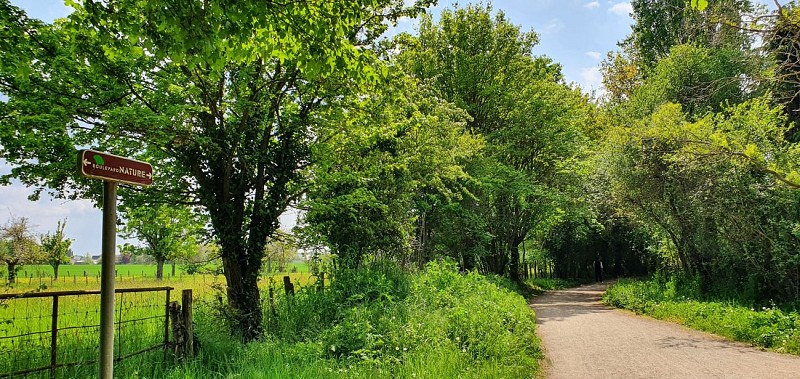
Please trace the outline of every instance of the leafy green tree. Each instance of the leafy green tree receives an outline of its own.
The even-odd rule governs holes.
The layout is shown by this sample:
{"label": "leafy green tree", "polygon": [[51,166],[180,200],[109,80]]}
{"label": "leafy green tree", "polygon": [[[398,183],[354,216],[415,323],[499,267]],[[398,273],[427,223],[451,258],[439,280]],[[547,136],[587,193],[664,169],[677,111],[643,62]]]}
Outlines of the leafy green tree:
{"label": "leafy green tree", "polygon": [[56,229],[54,233],[46,233],[40,236],[40,243],[44,256],[45,261],[54,268],[54,279],[58,279],[59,265],[70,263],[70,247],[73,240],[65,237],[64,230],[66,224],[66,220],[62,221],[58,221]]}
{"label": "leafy green tree", "polygon": [[693,117],[701,117],[708,112],[720,112],[728,104],[739,103],[758,93],[745,90],[741,81],[753,79],[759,67],[757,63],[748,60],[745,52],[736,49],[722,48],[713,49],[691,45],[677,45],[672,48],[669,56],[659,61],[649,77],[635,90],[629,101],[624,104],[622,109],[628,112],[631,120],[640,119],[654,113],[659,106],[668,103],[676,103],[681,105],[683,110]]}
{"label": "leafy green tree", "polygon": [[743,28],[742,18],[745,14],[754,13],[755,9],[749,0],[722,0],[701,2],[684,0],[632,0],[631,4],[633,11],[632,15],[634,20],[631,34],[623,44],[630,47],[634,55],[644,71],[648,72],[656,66],[660,60],[667,57],[674,46],[685,44],[696,44],[708,48],[727,47],[744,50],[750,43],[750,38]]}
{"label": "leafy green tree", "polygon": [[[444,99],[467,111],[472,119],[468,124],[469,130],[484,137],[487,143],[481,159],[467,165],[474,182],[469,188],[475,199],[465,198],[461,208],[447,207],[469,212],[458,217],[463,221],[481,219],[486,221],[473,226],[486,225],[486,234],[476,231],[460,234],[479,238],[474,241],[458,241],[460,237],[450,239],[451,243],[474,247],[485,242],[487,253],[475,265],[499,274],[509,273],[512,278],[518,278],[520,253],[518,248],[530,230],[552,210],[552,199],[564,170],[564,165],[574,157],[582,140],[581,131],[584,116],[578,109],[584,107],[585,101],[578,92],[570,90],[563,84],[559,66],[544,57],[532,57],[531,49],[538,40],[535,33],[522,31],[507,20],[503,11],[494,15],[490,6],[473,6],[443,11],[437,24],[429,17],[423,17],[418,38],[403,36],[397,40],[402,51],[397,58],[399,64],[415,77],[431,83]],[[423,235],[437,235],[435,224],[427,222]]]}
{"label": "leafy green tree", "polygon": [[41,259],[41,253],[39,245],[36,242],[30,226],[29,221],[26,217],[16,217],[12,216],[4,226],[0,227],[0,241],[2,241],[2,245],[0,245],[0,262],[7,264],[7,279],[9,284],[15,283],[17,271],[25,264],[31,264],[35,263]]}
{"label": "leafy green tree", "polygon": [[[279,229],[270,239],[265,248],[264,260],[266,261],[265,274],[270,275],[275,271],[282,272],[290,261],[297,257],[298,249],[297,244],[293,236]],[[276,269],[273,269],[273,263],[277,265]]]}
{"label": "leafy green tree", "polygon": [[129,209],[125,211],[126,224],[121,230],[121,236],[128,238],[136,238],[143,242],[145,246],[136,246],[130,245],[123,248],[134,255],[149,255],[157,262],[156,279],[160,281],[163,277],[163,266],[166,261],[174,261],[181,258],[187,258],[197,254],[202,224],[189,208],[171,205],[160,205],[153,207],[145,207]]}
{"label": "leafy green tree", "polygon": [[800,9],[793,2],[780,7],[775,13],[774,24],[765,28],[765,38],[768,50],[773,55],[775,63],[774,88],[776,100],[784,106],[785,111],[792,126],[788,131],[787,138],[795,142],[800,142],[800,47],[797,42],[800,38]]}
{"label": "leafy green tree", "polygon": [[601,70],[603,77],[603,85],[608,93],[607,100],[613,103],[620,103],[632,97],[634,92],[641,84],[643,74],[634,59],[628,53],[613,52],[609,52],[605,60],[601,64]]}
{"label": "leafy green tree", "polygon": [[422,1],[407,9],[400,0],[376,0],[273,3],[222,0],[165,4],[132,0],[73,3],[74,11],[68,18],[49,25],[30,18],[4,0],[0,4],[4,48],[0,52],[0,84],[9,101],[0,105],[0,137],[2,157],[14,166],[10,175],[39,190],[52,189],[60,196],[77,197],[99,196],[100,183],[76,177],[72,163],[76,146],[88,146],[150,161],[156,168],[155,186],[143,197],[171,203],[190,203],[202,206],[208,214],[221,250],[229,303],[239,316],[232,324],[246,342],[260,337],[262,316],[258,280],[266,241],[277,227],[279,214],[304,191],[304,170],[309,164],[311,147],[317,142],[315,131],[325,109],[336,108],[342,95],[359,91],[380,80],[386,69],[375,63],[375,55],[367,48],[393,21],[420,12],[428,2]]}
{"label": "leafy green tree", "polygon": [[781,110],[770,106],[770,98],[759,98],[726,108],[724,112],[709,115],[697,121],[689,121],[679,105],[668,104],[661,107],[650,118],[613,132],[605,170],[611,174],[613,196],[634,219],[657,227],[666,240],[682,271],[699,280],[704,291],[724,290],[729,292],[742,282],[748,283],[749,299],[792,298],[797,292],[790,271],[795,262],[786,255],[798,241],[792,236],[793,222],[779,222],[798,207],[797,196],[792,194],[798,187],[797,146],[783,140],[786,128]]}
{"label": "leafy green tree", "polygon": [[373,253],[405,262],[409,259],[416,221],[419,216],[419,203],[426,194],[434,193],[446,196],[457,196],[457,181],[467,178],[460,163],[477,152],[482,145],[480,140],[465,132],[466,114],[452,105],[436,98],[433,92],[399,76],[386,89],[367,97],[354,98],[343,111],[349,116],[327,130],[330,134],[323,134],[328,141],[315,150],[317,164],[313,166],[315,180],[302,207],[306,209],[304,220],[307,225],[305,235],[319,237],[318,243],[326,245],[338,256],[344,267],[358,267],[365,256]]}

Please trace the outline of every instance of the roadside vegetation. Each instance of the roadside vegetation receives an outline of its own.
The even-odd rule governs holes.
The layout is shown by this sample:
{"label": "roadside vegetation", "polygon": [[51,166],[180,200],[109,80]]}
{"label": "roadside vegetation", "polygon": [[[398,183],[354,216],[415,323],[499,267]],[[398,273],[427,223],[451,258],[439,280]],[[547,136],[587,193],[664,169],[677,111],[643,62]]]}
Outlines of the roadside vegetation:
{"label": "roadside vegetation", "polygon": [[[162,353],[121,363],[115,373],[123,377],[152,378],[342,378],[530,378],[538,375],[541,353],[535,331],[535,316],[524,297],[497,284],[508,279],[487,277],[476,273],[460,273],[453,262],[430,263],[425,270],[411,274],[389,262],[371,262],[356,270],[341,272],[325,291],[316,286],[306,286],[293,296],[276,296],[275,310],[265,307],[266,337],[260,340],[246,344],[230,336],[230,326],[219,323],[228,308],[212,296],[200,302],[195,310],[196,334],[200,349],[197,357],[174,368],[161,364]],[[95,373],[92,369],[72,371],[76,375]]]}
{"label": "roadside vegetation", "polygon": [[800,315],[795,304],[778,305],[774,304],[754,304],[738,299],[725,299],[711,297],[700,292],[697,281],[676,276],[669,278],[657,277],[645,280],[623,279],[611,286],[604,296],[603,301],[612,306],[629,310],[658,319],[676,322],[689,327],[709,332],[738,341],[781,352],[800,354]]}

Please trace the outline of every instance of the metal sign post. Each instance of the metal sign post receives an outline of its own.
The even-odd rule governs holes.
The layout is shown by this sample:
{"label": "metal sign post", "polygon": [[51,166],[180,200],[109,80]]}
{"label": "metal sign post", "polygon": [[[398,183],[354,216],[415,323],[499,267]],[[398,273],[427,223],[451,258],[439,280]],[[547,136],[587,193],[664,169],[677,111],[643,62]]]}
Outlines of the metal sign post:
{"label": "metal sign post", "polygon": [[81,150],[78,155],[79,172],[84,176],[104,180],[103,206],[102,247],[101,286],[100,337],[99,377],[103,379],[113,379],[114,351],[115,270],[117,194],[117,182],[146,186],[152,185],[152,166],[147,163],[92,150]]}
{"label": "metal sign post", "polygon": [[115,299],[115,269],[116,235],[116,196],[117,182],[104,181],[103,206],[102,245],[101,290],[100,299],[101,303],[100,316],[100,342],[99,377],[105,379],[113,378],[114,323]]}

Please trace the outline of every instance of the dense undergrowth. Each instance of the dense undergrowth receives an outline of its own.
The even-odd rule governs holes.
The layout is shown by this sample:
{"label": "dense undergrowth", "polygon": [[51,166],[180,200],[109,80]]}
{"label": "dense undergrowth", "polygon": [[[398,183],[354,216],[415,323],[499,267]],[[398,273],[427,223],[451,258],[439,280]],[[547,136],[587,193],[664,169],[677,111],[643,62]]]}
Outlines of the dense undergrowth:
{"label": "dense undergrowth", "polygon": [[233,340],[212,307],[197,309],[196,328],[201,346],[199,356],[182,367],[155,376],[175,378],[325,378],[329,377],[380,378],[528,378],[536,375],[540,356],[539,343],[534,333],[535,317],[524,297],[506,288],[511,285],[504,279],[487,277],[474,273],[461,274],[451,263],[431,263],[425,271],[410,275],[390,264],[375,264],[357,271],[341,272],[324,292],[311,287],[300,290],[294,297],[278,298],[274,311],[265,306],[268,330],[265,340],[245,345]]}
{"label": "dense undergrowth", "polygon": [[604,299],[606,303],[615,307],[627,309],[659,319],[677,322],[686,326],[720,335],[728,338],[781,352],[800,354],[800,315],[793,306],[755,306],[738,299],[724,301],[700,295],[696,285],[691,281],[673,277],[668,279],[655,277],[648,280],[621,280],[607,290]]}

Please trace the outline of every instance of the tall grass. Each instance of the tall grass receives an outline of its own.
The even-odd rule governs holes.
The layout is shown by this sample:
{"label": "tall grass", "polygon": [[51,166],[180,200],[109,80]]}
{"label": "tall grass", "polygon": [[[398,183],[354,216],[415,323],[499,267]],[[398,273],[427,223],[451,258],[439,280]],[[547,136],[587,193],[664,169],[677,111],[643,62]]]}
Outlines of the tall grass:
{"label": "tall grass", "polygon": [[[162,350],[118,363],[115,369],[115,376],[129,378],[451,378],[531,378],[537,375],[541,354],[535,332],[535,318],[524,297],[509,289],[505,281],[473,273],[461,274],[453,263],[433,263],[424,272],[409,274],[392,264],[375,263],[363,269],[338,272],[322,292],[310,280],[292,296],[284,296],[282,289],[276,288],[275,308],[271,309],[264,290],[264,308],[267,332],[263,340],[246,344],[231,336],[216,296],[201,297],[195,307],[195,330],[199,346],[197,357],[176,365],[170,354],[165,361]],[[88,366],[59,370],[59,377],[95,377],[96,366]],[[261,283],[264,288],[281,282],[265,280]]]}
{"label": "tall grass", "polygon": [[701,297],[690,282],[676,278],[654,278],[647,280],[621,280],[609,289],[604,296],[604,300],[607,304],[620,308],[627,309],[659,319],[673,321],[695,329],[706,331],[739,341],[781,352],[800,354],[800,315],[797,310],[787,307],[781,308],[774,305],[757,307],[742,305],[742,301],[734,299],[722,301]]}
{"label": "tall grass", "polygon": [[[8,300],[5,306],[0,307],[0,373],[5,373],[50,366],[50,358],[53,297]],[[164,339],[165,291],[117,294],[116,318],[118,325],[115,329],[115,356],[126,355],[159,345]],[[59,296],[58,301],[59,308],[57,321],[57,363],[62,364],[83,364],[96,360],[99,354],[99,295],[83,295],[79,296]],[[61,377],[72,377],[91,368],[78,367],[58,369]],[[40,377],[49,376],[45,370]]]}
{"label": "tall grass", "polygon": [[168,374],[169,378],[231,378],[235,377],[262,378],[528,378],[536,376],[541,354],[536,336],[534,315],[524,298],[475,273],[459,274],[454,264],[433,263],[422,273],[410,275],[391,265],[379,264],[358,271],[340,272],[326,291],[320,292],[311,287],[301,290],[293,297],[279,297],[274,313],[265,306],[269,334],[264,341],[243,345],[230,339],[227,330],[221,328],[212,308],[206,308],[196,322],[202,349],[200,356],[185,366]]}
{"label": "tall grass", "polygon": [[[48,366],[50,362],[50,334],[52,318],[52,297],[4,300],[0,307],[0,373],[38,367]],[[99,354],[99,295],[59,296],[58,329],[58,363],[89,362],[96,360]],[[163,342],[165,303],[165,292],[152,293],[134,293],[118,294],[116,299],[115,316],[118,322],[123,321],[122,327],[115,328],[115,354],[128,354]],[[219,295],[225,281],[222,276],[196,274],[179,277],[166,277],[161,282],[152,278],[117,278],[117,288],[173,286],[171,301],[180,300],[180,290],[192,289],[196,300],[202,302]],[[12,293],[99,289],[99,284],[92,279],[88,282],[67,280],[38,286],[36,280],[31,284],[23,280],[13,286],[1,288],[0,292]],[[123,377],[143,375],[142,364],[157,371],[147,371],[145,377],[153,377],[153,372],[161,372],[175,363],[169,358],[165,364],[163,350],[159,350],[144,357],[133,357],[119,363],[120,367],[131,367]],[[94,377],[96,370],[93,364],[58,369],[59,377],[71,378]],[[289,278],[300,287],[313,285],[313,278],[307,273],[291,273]],[[276,281],[273,277],[264,277],[260,283],[263,288]],[[31,335],[15,338],[2,338],[26,334]],[[46,370],[40,377],[48,377]],[[147,320],[130,321],[143,318]]]}

